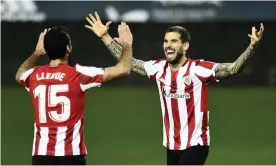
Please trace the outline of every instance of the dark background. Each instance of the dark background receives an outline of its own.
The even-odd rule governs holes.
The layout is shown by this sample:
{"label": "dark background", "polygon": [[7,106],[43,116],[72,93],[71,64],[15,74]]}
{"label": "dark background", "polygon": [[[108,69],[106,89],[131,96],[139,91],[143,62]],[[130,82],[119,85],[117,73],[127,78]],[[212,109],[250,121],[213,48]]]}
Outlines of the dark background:
{"label": "dark background", "polygon": [[[233,62],[247,47],[250,41],[247,35],[251,32],[251,27],[256,26],[259,30],[260,22],[264,23],[265,28],[264,37],[253,57],[240,75],[210,86],[209,94],[210,111],[211,147],[207,164],[250,164],[255,165],[276,164],[275,122],[276,112],[276,71],[275,38],[276,23],[274,3],[256,2],[248,4],[242,2],[238,4],[229,2],[213,6],[209,4],[168,6],[150,2],[139,3],[135,2],[111,2],[119,11],[123,12],[137,8],[153,10],[159,7],[163,9],[174,11],[175,8],[186,10],[197,9],[207,9],[211,8],[220,12],[209,19],[192,15],[189,21],[163,19],[157,21],[152,16],[150,20],[141,22],[129,21],[128,23],[134,36],[134,57],[145,61],[163,58],[164,56],[162,45],[165,31],[170,26],[179,25],[188,29],[192,38],[188,55],[195,59],[199,58],[216,62]],[[11,20],[4,19],[1,23],[1,138],[1,164],[30,164],[31,160],[33,133],[33,110],[31,100],[26,90],[15,82],[15,74],[18,67],[34,51],[39,34],[44,29],[60,24],[64,25],[70,30],[73,47],[73,64],[77,63],[99,67],[107,67],[116,63],[100,39],[95,34],[84,27],[87,10],[91,7],[91,11],[97,10],[106,21],[108,17],[104,11],[109,2],[80,2],[75,4],[62,2],[34,2],[37,8],[31,12],[21,6],[12,12],[8,7],[1,14],[14,14]],[[88,152],[88,164],[132,164],[166,164],[165,155],[165,149],[162,145],[162,120],[158,92],[155,83],[135,74],[131,75],[104,85],[100,88],[94,88],[88,91],[85,109],[85,134]],[[16,14],[22,16],[34,15],[35,12],[44,12],[46,17],[41,22],[32,20],[26,21],[16,18]],[[112,24],[110,34],[116,36],[119,19]],[[39,61],[41,65],[50,62],[46,56]],[[5,3],[1,1],[1,5]]]}

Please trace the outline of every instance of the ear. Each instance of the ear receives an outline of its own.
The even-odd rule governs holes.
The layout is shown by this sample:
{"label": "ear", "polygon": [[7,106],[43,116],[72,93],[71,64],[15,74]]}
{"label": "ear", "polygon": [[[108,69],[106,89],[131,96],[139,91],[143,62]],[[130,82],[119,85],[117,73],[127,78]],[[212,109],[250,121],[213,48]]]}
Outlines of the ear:
{"label": "ear", "polygon": [[188,50],[189,46],[189,42],[185,42],[187,43],[184,43],[183,50],[186,51]]}
{"label": "ear", "polygon": [[68,44],[66,48],[67,48],[67,53],[71,53],[72,51],[72,49]]}

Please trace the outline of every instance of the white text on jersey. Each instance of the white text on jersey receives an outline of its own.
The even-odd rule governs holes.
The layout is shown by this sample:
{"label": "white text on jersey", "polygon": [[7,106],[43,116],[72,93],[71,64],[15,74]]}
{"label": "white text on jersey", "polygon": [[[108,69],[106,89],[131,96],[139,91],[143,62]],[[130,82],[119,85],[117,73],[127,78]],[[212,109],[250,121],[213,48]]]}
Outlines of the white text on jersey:
{"label": "white text on jersey", "polygon": [[36,77],[38,81],[40,80],[51,79],[55,79],[61,81],[62,81],[65,75],[65,73],[58,72],[56,73],[46,73],[46,75],[43,71],[42,73],[36,74]]}

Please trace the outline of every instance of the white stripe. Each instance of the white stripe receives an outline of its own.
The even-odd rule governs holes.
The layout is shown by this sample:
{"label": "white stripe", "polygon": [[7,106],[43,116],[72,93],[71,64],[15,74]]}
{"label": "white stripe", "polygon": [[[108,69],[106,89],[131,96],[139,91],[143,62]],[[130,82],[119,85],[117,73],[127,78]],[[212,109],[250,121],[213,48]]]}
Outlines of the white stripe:
{"label": "white stripe", "polygon": [[90,88],[95,87],[100,87],[101,85],[101,83],[90,83],[88,84],[80,84],[80,86],[83,92],[84,91],[85,91]]}
{"label": "white stripe", "polygon": [[87,66],[82,66],[77,64],[76,67],[76,71],[81,73],[87,76],[93,77],[97,75],[102,75],[104,74],[104,70],[101,68],[92,67],[91,65],[91,67]]}
{"label": "white stripe", "polygon": [[[180,122],[181,123],[180,138],[181,142],[180,149],[185,149],[187,144],[188,138],[188,128],[187,124],[188,120],[187,108],[186,103],[186,99],[184,98],[179,98],[178,101],[178,106]],[[185,84],[183,81],[183,77],[187,70],[189,62],[188,61],[185,66],[179,69],[179,71],[177,79],[178,91],[182,93],[185,93]]]}
{"label": "white stripe", "polygon": [[212,74],[213,76],[213,71],[209,69],[205,68],[201,66],[197,66],[196,69],[197,70],[196,73],[198,75],[205,78],[210,77]]}
{"label": "white stripe", "polygon": [[[202,127],[203,113],[201,110],[201,104],[202,86],[202,82],[195,76],[192,77],[193,87],[194,100],[195,116],[195,128],[193,132],[191,142],[191,146],[196,145],[198,144],[203,145],[203,142],[201,138],[202,131]],[[194,69],[194,65],[191,69],[191,70]]]}
{"label": "white stripe", "polygon": [[72,147],[73,151],[73,155],[80,155],[80,139],[81,141],[80,132],[79,134],[80,130],[81,126],[82,126],[81,121],[80,119],[74,126],[73,134]]}
{"label": "white stripe", "polygon": [[41,137],[39,143],[38,151],[38,155],[46,155],[47,153],[47,145],[49,141],[49,128],[47,127],[40,127],[40,132],[39,132]]}
{"label": "white stripe", "polygon": [[168,139],[167,141],[166,130],[164,121],[165,113],[165,108],[163,98],[162,89],[161,91],[160,81],[156,80],[158,88],[160,100],[162,113],[162,117],[163,129],[163,145],[166,146],[167,144],[167,143]]}
{"label": "white stripe", "polygon": [[55,152],[55,156],[64,156],[65,154],[65,142],[67,127],[58,127],[58,129],[56,137]]}
{"label": "white stripe", "polygon": [[36,140],[37,130],[36,123],[34,123],[34,133],[33,144],[32,155],[34,155],[36,146],[35,147]]}
{"label": "white stripe", "polygon": [[20,79],[20,80],[25,81],[32,72],[33,72],[34,68],[32,68],[23,73],[23,74]]}

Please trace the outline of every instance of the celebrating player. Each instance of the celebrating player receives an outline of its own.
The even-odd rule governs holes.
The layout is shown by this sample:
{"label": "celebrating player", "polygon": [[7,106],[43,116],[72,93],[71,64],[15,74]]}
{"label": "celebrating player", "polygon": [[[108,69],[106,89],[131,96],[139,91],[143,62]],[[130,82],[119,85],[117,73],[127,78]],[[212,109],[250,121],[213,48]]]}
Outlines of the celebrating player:
{"label": "celebrating player", "polygon": [[[209,126],[209,115],[208,96],[207,91],[208,87],[208,83],[213,82],[236,75],[241,72],[244,67],[253,54],[263,35],[264,27],[262,23],[258,33],[255,27],[252,28],[252,33],[248,35],[251,41],[248,47],[239,57],[234,63],[217,63],[196,59],[190,59],[186,53],[189,47],[190,38],[190,34],[185,28],[178,26],[171,27],[166,30],[163,46],[166,59],[144,61],[133,58],[132,65],[132,71],[143,76],[148,76],[151,80],[156,81],[159,92],[163,118],[163,144],[167,149],[167,165],[203,165],[208,157],[210,141]],[[121,46],[108,35],[109,24],[103,25],[90,15],[91,18],[97,22],[97,28],[92,30],[97,34],[100,29],[106,29],[105,35],[99,36],[103,41],[109,50],[116,59],[120,58],[122,54]],[[97,13],[94,14],[98,17]]]}
{"label": "celebrating player", "polygon": [[[85,156],[87,153],[84,137],[84,115],[85,93],[90,88],[99,86],[103,83],[129,74],[131,69],[132,55],[132,47],[133,37],[127,25],[123,23],[118,27],[119,39],[119,43],[123,46],[122,56],[119,61],[115,66],[104,68],[99,68],[90,66],[82,66],[78,64],[73,67],[68,65],[68,61],[71,55],[72,49],[71,40],[66,28],[61,26],[54,27],[41,33],[34,53],[20,66],[16,74],[16,81],[23,85],[29,92],[33,103],[35,116],[33,148],[32,157],[32,164],[37,165],[86,165]],[[48,65],[40,66],[36,66],[36,62],[42,55],[47,54],[51,61]],[[90,29],[93,29],[95,25],[90,19],[90,26],[86,26]]]}

